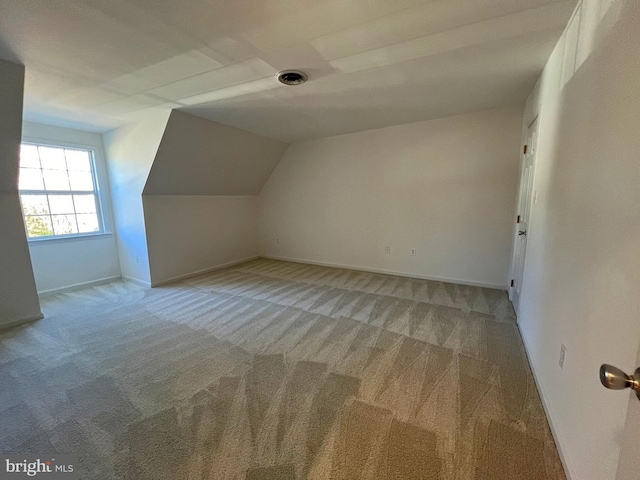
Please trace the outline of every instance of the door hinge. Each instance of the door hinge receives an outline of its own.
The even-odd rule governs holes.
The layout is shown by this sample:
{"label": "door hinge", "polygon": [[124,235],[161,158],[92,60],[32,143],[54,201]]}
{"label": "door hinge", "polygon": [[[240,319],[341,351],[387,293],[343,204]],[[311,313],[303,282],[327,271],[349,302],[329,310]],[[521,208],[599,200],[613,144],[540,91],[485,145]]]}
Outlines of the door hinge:
{"label": "door hinge", "polygon": [[514,287],[515,282],[513,278],[510,283],[510,286],[513,287]]}
{"label": "door hinge", "polygon": [[521,219],[520,215],[517,215],[517,223],[519,224],[521,220]]}
{"label": "door hinge", "polygon": [[524,145],[523,153],[526,154],[527,154],[528,148],[528,146],[526,145]]}

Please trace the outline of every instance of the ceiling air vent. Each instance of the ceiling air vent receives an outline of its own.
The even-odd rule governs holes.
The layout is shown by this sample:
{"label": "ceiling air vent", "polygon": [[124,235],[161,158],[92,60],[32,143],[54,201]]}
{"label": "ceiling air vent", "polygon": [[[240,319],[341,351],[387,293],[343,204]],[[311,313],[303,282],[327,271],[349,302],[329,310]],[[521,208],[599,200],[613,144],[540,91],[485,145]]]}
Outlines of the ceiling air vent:
{"label": "ceiling air vent", "polygon": [[306,74],[300,71],[291,70],[282,71],[277,73],[276,77],[280,83],[287,85],[298,85],[302,84],[306,82],[308,78]]}

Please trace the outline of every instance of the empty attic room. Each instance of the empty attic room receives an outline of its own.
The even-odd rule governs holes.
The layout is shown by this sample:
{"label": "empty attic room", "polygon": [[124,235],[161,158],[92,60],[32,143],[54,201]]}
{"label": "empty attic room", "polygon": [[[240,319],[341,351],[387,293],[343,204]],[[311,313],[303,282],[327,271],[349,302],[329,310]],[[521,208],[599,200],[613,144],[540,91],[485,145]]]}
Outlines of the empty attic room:
{"label": "empty attic room", "polygon": [[189,0],[0,0],[0,478],[155,480],[640,480],[640,156],[640,0]]}

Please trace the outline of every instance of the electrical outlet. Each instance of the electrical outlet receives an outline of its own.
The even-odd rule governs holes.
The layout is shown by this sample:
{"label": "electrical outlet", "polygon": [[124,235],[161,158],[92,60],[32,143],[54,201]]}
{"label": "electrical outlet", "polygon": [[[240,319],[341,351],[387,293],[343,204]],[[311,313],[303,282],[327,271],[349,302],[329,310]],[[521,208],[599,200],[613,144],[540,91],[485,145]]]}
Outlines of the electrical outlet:
{"label": "electrical outlet", "polygon": [[413,247],[410,251],[410,255],[413,256],[417,255],[416,254],[416,249],[414,248]]}
{"label": "electrical outlet", "polygon": [[135,263],[138,264],[139,264],[139,256],[140,255],[136,254],[135,259]]}
{"label": "electrical outlet", "polygon": [[386,246],[385,249],[385,254],[391,254],[391,248],[390,246]]}
{"label": "electrical outlet", "polygon": [[563,369],[564,364],[565,360],[566,352],[566,347],[563,343],[561,346],[560,352],[559,363],[560,368]]}
{"label": "electrical outlet", "polygon": [[280,237],[276,238],[276,244],[278,244],[279,246],[280,242],[280,238],[278,238]]}

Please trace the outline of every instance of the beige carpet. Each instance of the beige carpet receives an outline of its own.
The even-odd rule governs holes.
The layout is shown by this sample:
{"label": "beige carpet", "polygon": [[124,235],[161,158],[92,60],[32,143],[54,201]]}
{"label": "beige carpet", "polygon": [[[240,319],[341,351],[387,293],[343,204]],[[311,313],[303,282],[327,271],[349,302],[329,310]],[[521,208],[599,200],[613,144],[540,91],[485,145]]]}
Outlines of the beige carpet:
{"label": "beige carpet", "polygon": [[151,291],[123,282],[60,295],[44,300],[45,320],[0,334],[0,451],[6,453],[77,453],[81,460],[81,479],[174,479],[428,479],[525,480],[565,479],[506,294],[502,291],[262,259]]}

